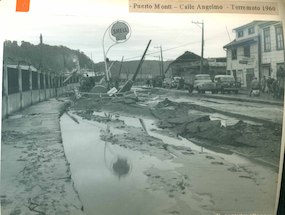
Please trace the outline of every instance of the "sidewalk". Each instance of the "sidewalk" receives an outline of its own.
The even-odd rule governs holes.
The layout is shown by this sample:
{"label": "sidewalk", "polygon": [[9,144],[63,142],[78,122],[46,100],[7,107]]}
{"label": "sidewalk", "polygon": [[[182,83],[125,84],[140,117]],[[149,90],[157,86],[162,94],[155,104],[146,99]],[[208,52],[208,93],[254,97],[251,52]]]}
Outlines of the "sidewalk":
{"label": "sidewalk", "polygon": [[[261,93],[259,97],[249,96],[249,90],[247,89],[240,89],[238,94],[230,93],[231,94],[224,93],[226,94],[217,93],[219,94],[212,94],[211,92],[207,92],[203,94],[198,94],[195,90],[191,95],[186,89],[184,90],[173,89],[165,88],[157,88],[157,89],[169,91],[170,90],[174,92],[182,92],[189,95],[190,96],[200,97],[204,97],[220,99],[237,101],[246,102],[251,102],[267,104],[281,106],[285,105],[283,99],[277,99],[273,98],[272,94]],[[150,87],[143,86],[140,88],[145,89],[155,89]]]}
{"label": "sidewalk", "polygon": [[75,214],[73,215],[83,214],[81,210],[82,206],[78,195],[74,187],[68,162],[66,159],[62,142],[59,119],[60,115],[65,108],[66,102],[53,99],[36,104],[12,115],[9,118],[2,121],[2,143],[1,147],[2,151],[1,170],[1,211],[3,215],[14,214]]}
{"label": "sidewalk", "polygon": [[254,96],[249,96],[249,92],[251,92],[247,89],[241,89],[238,94],[231,93],[229,94],[205,94],[200,94],[194,93],[190,95],[195,96],[201,96],[205,97],[221,99],[238,101],[245,102],[251,102],[267,104],[282,106],[284,105],[284,104],[283,100],[273,98],[272,94],[263,93],[261,92],[260,96],[256,97]]}

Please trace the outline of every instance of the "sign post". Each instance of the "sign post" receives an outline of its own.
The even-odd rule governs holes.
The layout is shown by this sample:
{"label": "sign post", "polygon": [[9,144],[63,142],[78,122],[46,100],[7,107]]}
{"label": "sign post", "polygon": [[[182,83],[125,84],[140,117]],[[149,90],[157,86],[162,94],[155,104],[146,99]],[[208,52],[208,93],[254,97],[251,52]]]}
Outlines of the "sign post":
{"label": "sign post", "polygon": [[[111,47],[112,47],[118,44],[126,42],[130,37],[131,35],[131,29],[129,25],[124,21],[116,21],[110,25],[106,30],[103,36],[102,46],[103,48],[104,59],[106,76],[106,80],[108,85],[107,87],[109,90],[109,81],[111,76],[110,69],[108,66],[107,61],[107,55]],[[105,40],[105,36],[108,31],[111,39],[114,43],[105,51],[105,46],[104,42]]]}

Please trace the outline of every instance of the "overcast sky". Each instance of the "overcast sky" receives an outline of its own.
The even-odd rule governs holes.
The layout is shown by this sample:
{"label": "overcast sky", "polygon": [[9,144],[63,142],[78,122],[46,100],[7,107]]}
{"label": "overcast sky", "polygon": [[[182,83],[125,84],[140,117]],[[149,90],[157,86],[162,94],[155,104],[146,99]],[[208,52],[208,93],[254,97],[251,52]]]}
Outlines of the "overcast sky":
{"label": "overcast sky", "polygon": [[[191,22],[194,21],[204,21],[205,31],[205,40],[204,57],[225,57],[225,52],[222,47],[235,38],[232,29],[241,25],[246,24],[254,20],[275,20],[280,18],[275,16],[230,14],[154,14],[128,13],[128,0],[50,0],[31,0],[30,12],[26,13],[15,13],[15,1],[5,0],[0,0],[0,19],[1,30],[0,35],[2,40],[8,39],[20,41],[24,40],[34,44],[38,44],[40,34],[43,34],[43,43],[51,45],[63,45],[73,49],[78,49],[82,51],[97,63],[103,61],[102,41],[104,32],[110,24],[117,20],[124,20],[130,24],[132,32],[130,39],[126,42],[115,46],[110,49],[108,56],[111,60],[121,60],[122,56],[127,60],[135,60],[140,58],[144,51],[149,40],[152,40],[148,53],[151,53],[145,59],[158,59],[159,51],[158,46],[162,46],[164,60],[173,60],[186,51],[191,51],[199,55],[201,54],[201,27]],[[105,38],[105,45],[106,49],[113,43],[107,34]]]}

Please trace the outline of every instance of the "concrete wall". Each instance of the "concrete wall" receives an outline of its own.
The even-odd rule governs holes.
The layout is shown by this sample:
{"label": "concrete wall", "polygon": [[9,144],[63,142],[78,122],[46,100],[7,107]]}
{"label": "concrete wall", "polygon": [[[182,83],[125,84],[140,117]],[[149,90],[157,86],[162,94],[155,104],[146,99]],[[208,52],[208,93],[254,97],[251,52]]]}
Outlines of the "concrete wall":
{"label": "concrete wall", "polygon": [[4,116],[6,116],[8,112],[7,108],[7,104],[6,97],[2,96],[2,118],[4,114]]}
{"label": "concrete wall", "polygon": [[39,98],[39,90],[32,90],[32,104],[34,104],[40,101]]}
{"label": "concrete wall", "polygon": [[[29,106],[38,102],[46,100],[50,98],[55,97],[55,89],[48,89],[44,90],[39,90],[27,91],[25,92],[12,94],[8,95],[7,99],[5,95],[3,96],[2,97],[2,119],[8,116],[8,115],[21,109]],[[68,91],[69,91],[70,87],[66,86],[62,87],[57,89],[58,96],[59,96]],[[45,90],[46,92],[46,99],[45,96]]]}
{"label": "concrete wall", "polygon": [[45,95],[45,91],[46,90],[42,89],[40,91],[40,101],[44,101],[46,99]]}
{"label": "concrete wall", "polygon": [[[4,65],[3,72],[3,84],[2,107],[2,119],[6,117],[10,114],[24,108],[36,103],[46,100],[53,97],[59,96],[68,91],[71,91],[74,87],[79,85],[79,83],[70,83],[64,86],[61,86],[57,88],[53,87],[46,89],[46,86],[53,86],[49,83],[46,83],[46,79],[42,82],[43,86],[41,88],[40,75],[38,75],[36,82],[38,82],[38,86],[34,86],[32,77],[32,72],[37,72],[35,73],[41,74],[41,72],[32,67],[28,66],[14,65]],[[17,83],[19,83],[18,88],[13,91],[13,93],[8,93],[9,85],[8,75],[11,70],[9,69],[17,69],[19,75],[15,77],[11,76],[12,80]],[[22,74],[23,69],[24,70],[29,72],[29,79],[27,79],[27,75],[23,79]],[[56,76],[57,79],[63,79],[63,77]],[[33,90],[33,86],[36,88]],[[58,82],[59,84],[63,82]],[[23,93],[23,88],[25,90]],[[51,76],[50,78],[55,76]]]}
{"label": "concrete wall", "polygon": [[24,108],[32,104],[32,96],[30,91],[26,91],[28,92],[23,92],[22,95],[22,108]]}
{"label": "concrete wall", "polygon": [[[59,96],[66,92],[71,91],[75,87],[79,85],[79,83],[69,83],[64,86],[62,84],[63,76],[56,76],[48,74],[43,73],[35,68],[31,66],[15,65],[8,65],[4,64],[3,71],[3,84],[2,107],[2,119],[6,117],[10,114],[24,108],[36,103],[46,100],[53,97]],[[8,92],[10,82],[17,83],[14,85],[19,87],[12,92]],[[33,73],[37,73],[37,78],[35,79],[31,78]],[[51,80],[57,81],[57,85],[52,84]],[[46,77],[40,82],[40,76]],[[15,68],[17,72],[18,70],[18,75],[15,75]],[[8,72],[13,72],[14,76]],[[22,75],[25,70],[25,76]],[[61,87],[54,88],[59,85]],[[7,79],[11,78],[11,80]]]}
{"label": "concrete wall", "polygon": [[[9,95],[8,104],[8,114],[16,111],[21,109],[20,94],[18,93],[14,94]],[[4,105],[3,103],[2,105]]]}

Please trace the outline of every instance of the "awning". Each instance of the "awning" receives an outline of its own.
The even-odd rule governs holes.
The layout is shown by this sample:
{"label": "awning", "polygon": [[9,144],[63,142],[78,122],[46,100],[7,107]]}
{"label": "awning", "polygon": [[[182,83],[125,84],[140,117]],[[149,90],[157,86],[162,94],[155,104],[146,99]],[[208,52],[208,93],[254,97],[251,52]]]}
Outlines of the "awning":
{"label": "awning", "polygon": [[224,46],[223,48],[235,48],[239,46],[243,46],[258,42],[258,37],[252,37],[250,38],[249,38],[241,40],[235,40]]}

